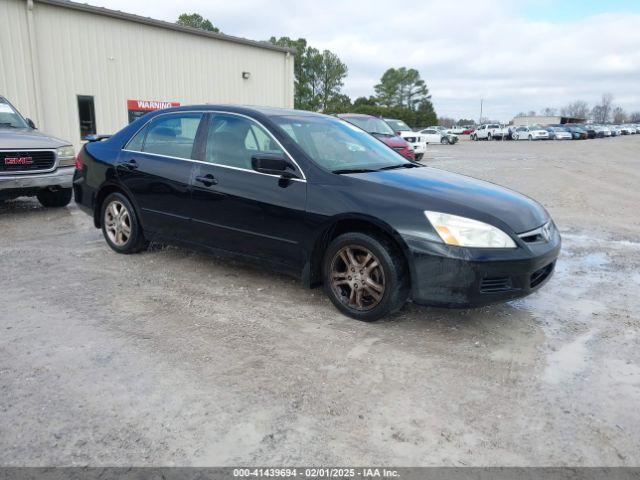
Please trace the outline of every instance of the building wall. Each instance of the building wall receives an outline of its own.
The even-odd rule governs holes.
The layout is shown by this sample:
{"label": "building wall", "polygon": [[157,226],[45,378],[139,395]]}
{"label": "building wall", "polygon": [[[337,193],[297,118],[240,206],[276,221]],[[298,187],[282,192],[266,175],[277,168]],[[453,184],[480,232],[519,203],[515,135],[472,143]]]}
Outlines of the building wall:
{"label": "building wall", "polygon": [[[72,141],[78,148],[80,141],[77,95],[89,95],[94,97],[97,133],[114,133],[128,123],[127,99],[177,101],[183,105],[202,103],[231,103],[261,105],[293,108],[293,55],[277,51],[175,31],[159,27],[36,2],[29,12],[27,0],[1,0],[0,8],[0,93],[7,97],[24,115],[32,118],[41,130]],[[32,18],[35,45],[30,45],[28,31],[30,14]],[[248,80],[242,78],[243,70],[252,74]]]}
{"label": "building wall", "polygon": [[561,123],[561,116],[521,116],[520,117],[516,117],[511,121],[515,125],[538,125],[557,124]]}

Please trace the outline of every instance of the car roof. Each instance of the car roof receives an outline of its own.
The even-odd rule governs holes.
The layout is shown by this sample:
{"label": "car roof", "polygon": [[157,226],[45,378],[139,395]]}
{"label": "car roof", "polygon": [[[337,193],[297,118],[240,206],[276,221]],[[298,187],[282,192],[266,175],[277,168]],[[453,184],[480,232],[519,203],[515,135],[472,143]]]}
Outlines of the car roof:
{"label": "car roof", "polygon": [[173,112],[197,110],[202,111],[228,111],[226,112],[245,114],[251,116],[259,114],[269,117],[276,116],[307,116],[326,117],[326,115],[319,113],[302,110],[290,109],[276,107],[230,104],[195,104],[169,108],[161,111],[166,113]]}
{"label": "car roof", "polygon": [[337,114],[336,116],[340,118],[379,118],[372,115],[357,113],[343,113],[341,114]]}

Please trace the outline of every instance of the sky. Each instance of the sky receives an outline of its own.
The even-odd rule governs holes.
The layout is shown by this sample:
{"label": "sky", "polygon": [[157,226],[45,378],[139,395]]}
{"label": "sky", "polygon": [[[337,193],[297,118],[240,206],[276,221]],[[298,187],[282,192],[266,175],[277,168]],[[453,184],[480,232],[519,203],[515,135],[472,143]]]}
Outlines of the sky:
{"label": "sky", "polygon": [[575,100],[583,100],[594,106],[604,92],[614,94],[614,103],[629,111],[640,111],[640,0],[475,0],[394,2],[387,0],[281,0],[184,0],[177,2],[150,0],[83,0],[91,4],[174,22],[181,12],[197,12],[209,19],[225,33],[255,40],[265,40],[272,36],[304,37],[312,47],[334,51],[350,68],[342,91],[353,98],[375,94],[373,88],[388,67],[416,68],[428,85],[438,116],[478,119],[481,98],[483,101],[483,116],[498,120],[508,120],[521,111],[539,111],[547,107],[559,108]]}

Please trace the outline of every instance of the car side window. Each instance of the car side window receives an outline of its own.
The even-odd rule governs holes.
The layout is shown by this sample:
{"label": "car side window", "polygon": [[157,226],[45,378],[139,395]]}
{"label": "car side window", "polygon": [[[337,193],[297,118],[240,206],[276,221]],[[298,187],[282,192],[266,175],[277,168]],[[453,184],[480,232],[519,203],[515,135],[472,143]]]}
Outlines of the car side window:
{"label": "car side window", "polygon": [[228,114],[215,114],[209,121],[206,144],[205,161],[216,164],[251,170],[251,157],[257,153],[267,153],[285,156],[283,151],[261,126],[246,118]]}
{"label": "car side window", "polygon": [[143,144],[142,151],[155,154],[187,159],[191,159],[196,135],[202,116],[200,113],[186,113],[162,116],[155,120],[150,124]]}
{"label": "car side window", "polygon": [[127,144],[125,148],[126,150],[137,151],[142,151],[144,140],[148,127],[146,126],[140,130]]}

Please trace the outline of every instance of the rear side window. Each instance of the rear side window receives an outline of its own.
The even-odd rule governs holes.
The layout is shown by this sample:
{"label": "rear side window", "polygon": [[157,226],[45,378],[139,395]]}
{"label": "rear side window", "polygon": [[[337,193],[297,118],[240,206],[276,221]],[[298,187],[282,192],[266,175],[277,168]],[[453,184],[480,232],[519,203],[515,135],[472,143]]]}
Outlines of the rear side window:
{"label": "rear side window", "polygon": [[[162,116],[152,122],[146,129],[146,134],[142,143],[141,151],[149,153],[180,158],[191,159],[196,135],[202,116],[200,113],[191,113],[187,114],[179,114]],[[131,142],[139,143],[137,136]]]}
{"label": "rear side window", "polygon": [[234,115],[216,114],[211,118],[207,135],[205,161],[216,164],[251,170],[251,157],[257,153],[266,153],[284,156],[284,152],[268,134],[263,128],[248,119]]}

